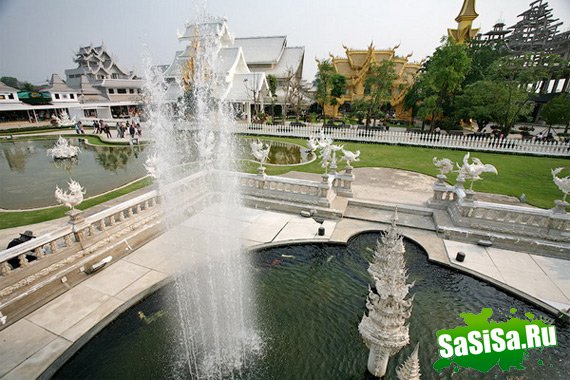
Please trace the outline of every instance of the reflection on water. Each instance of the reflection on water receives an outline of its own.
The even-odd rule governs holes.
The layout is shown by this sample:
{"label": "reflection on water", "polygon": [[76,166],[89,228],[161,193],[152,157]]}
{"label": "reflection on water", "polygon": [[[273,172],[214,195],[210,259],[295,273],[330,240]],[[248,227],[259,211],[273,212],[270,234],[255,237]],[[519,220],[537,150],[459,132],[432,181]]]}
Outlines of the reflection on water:
{"label": "reflection on water", "polygon": [[0,179],[0,208],[9,209],[19,209],[49,206],[56,204],[53,193],[56,185],[64,188],[71,177],[86,188],[88,197],[95,196],[131,182],[146,175],[146,171],[143,165],[147,157],[146,147],[142,145],[128,146],[93,146],[86,144],[83,139],[70,138],[70,144],[80,146],[81,152],[78,157],[71,159],[53,159],[47,156],[47,152],[55,143],[56,139],[22,141],[18,140],[0,143]]}
{"label": "reflection on water", "polygon": [[[366,233],[352,240],[348,246],[307,245],[272,248],[254,253],[254,282],[258,314],[265,346],[263,357],[233,379],[368,379],[366,372],[367,350],[358,332],[358,325],[364,312],[370,277],[366,270],[378,234]],[[464,324],[459,313],[479,313],[483,307],[493,308],[495,319],[501,319],[501,312],[509,314],[509,308],[516,308],[521,315],[529,311],[538,316],[549,317],[544,312],[481,281],[428,262],[426,254],[415,244],[405,241],[409,280],[416,282],[411,292],[414,296],[414,305],[410,322],[411,344],[390,360],[387,378],[393,380],[396,368],[409,356],[416,342],[420,342],[421,380],[438,379],[566,379],[569,372],[570,330],[568,324],[556,323],[558,346],[539,351],[531,349],[524,365],[526,370],[503,373],[496,367],[486,374],[472,370],[462,370],[455,374],[449,368],[437,374],[432,366],[439,356],[435,332],[441,329],[450,329]],[[175,322],[176,310],[172,301],[173,290],[167,287],[131,309],[99,334],[63,367],[54,379],[76,378],[89,379],[114,378],[128,379],[145,378],[190,378],[186,368],[176,361],[175,342],[180,336]],[[140,310],[147,317],[141,319]]]}
{"label": "reflection on water", "polygon": [[32,144],[23,144],[5,143],[1,143],[1,150],[3,159],[7,162],[9,167],[12,171],[16,171],[23,172],[25,169],[27,158],[31,155],[35,154],[35,146]]}

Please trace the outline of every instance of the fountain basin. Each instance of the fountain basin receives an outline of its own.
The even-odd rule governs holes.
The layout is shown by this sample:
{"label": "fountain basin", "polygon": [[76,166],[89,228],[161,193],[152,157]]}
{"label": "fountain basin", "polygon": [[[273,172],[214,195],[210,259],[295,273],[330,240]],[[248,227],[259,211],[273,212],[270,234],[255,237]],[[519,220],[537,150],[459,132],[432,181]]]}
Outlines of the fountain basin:
{"label": "fountain basin", "polygon": [[[316,379],[345,378],[366,378],[366,361],[368,352],[356,330],[363,313],[369,279],[366,270],[371,253],[368,249],[374,245],[378,234],[366,233],[353,238],[346,247],[342,245],[315,245],[285,246],[253,252],[254,282],[258,307],[258,318],[264,346],[261,358],[253,360],[247,370],[234,377],[252,379],[312,378]],[[180,347],[174,343],[179,341],[173,288],[166,287],[142,303],[132,308],[97,336],[66,364],[54,378],[78,377],[85,378],[133,378],[143,376],[158,378],[187,378],[191,376],[178,357]],[[462,325],[459,313],[467,312],[478,313],[482,307],[492,307],[497,314],[515,307],[522,313],[530,311],[538,315],[545,315],[542,311],[489,285],[484,282],[428,262],[421,247],[406,241],[406,255],[411,281],[417,282],[412,292],[416,296],[410,323],[410,334],[412,343],[420,342],[420,360],[422,367],[422,379],[448,378],[451,374],[451,368],[438,375],[431,367],[437,359],[435,331]],[[570,331],[568,326],[558,325],[558,347],[546,349],[542,353],[531,350],[526,370],[512,372],[508,375],[538,378],[563,379],[569,368],[566,359],[570,344]],[[484,379],[502,378],[506,375],[497,368],[486,374],[462,370],[452,378],[467,379],[475,377]],[[393,374],[395,369],[411,352],[413,345],[406,347],[390,361],[388,372]],[[543,359],[544,365],[538,365],[538,359]]]}

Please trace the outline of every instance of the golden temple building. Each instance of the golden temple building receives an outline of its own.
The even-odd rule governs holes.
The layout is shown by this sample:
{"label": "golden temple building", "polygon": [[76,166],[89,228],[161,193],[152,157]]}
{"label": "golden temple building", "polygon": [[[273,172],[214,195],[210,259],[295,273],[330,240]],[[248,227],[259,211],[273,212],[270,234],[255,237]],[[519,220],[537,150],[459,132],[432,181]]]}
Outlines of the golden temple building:
{"label": "golden temple building", "polygon": [[457,16],[455,20],[458,24],[457,29],[448,29],[448,35],[450,39],[460,44],[463,44],[476,37],[479,31],[479,28],[475,29],[472,29],[472,24],[474,20],[479,16],[475,9],[475,0],[464,0],[463,5],[458,16]]}
{"label": "golden temple building", "polygon": [[396,56],[396,50],[399,45],[387,50],[376,50],[372,43],[366,50],[358,50],[350,49],[343,45],[346,53],[346,57],[335,57],[331,55],[331,60],[336,73],[343,75],[347,78],[347,90],[345,95],[338,99],[336,105],[325,105],[325,115],[334,117],[338,116],[340,106],[346,103],[350,104],[356,100],[364,98],[365,85],[366,77],[371,66],[382,62],[386,60],[390,60],[394,62],[394,66],[397,76],[391,94],[391,99],[390,103],[396,112],[396,118],[401,119],[410,119],[411,110],[405,110],[403,106],[403,100],[407,91],[414,83],[415,77],[421,66],[421,63],[407,61],[412,55],[402,56]]}

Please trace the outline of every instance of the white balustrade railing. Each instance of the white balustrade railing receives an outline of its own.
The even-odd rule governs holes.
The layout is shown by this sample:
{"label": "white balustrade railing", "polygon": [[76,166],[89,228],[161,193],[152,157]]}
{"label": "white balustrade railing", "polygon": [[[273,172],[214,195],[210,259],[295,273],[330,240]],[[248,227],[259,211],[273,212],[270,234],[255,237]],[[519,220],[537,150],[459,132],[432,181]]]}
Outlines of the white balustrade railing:
{"label": "white balustrade railing", "polygon": [[[86,248],[98,241],[98,237],[109,237],[107,230],[117,226],[131,224],[135,218],[140,222],[142,214],[148,214],[155,209],[159,199],[156,191],[151,191],[142,195],[109,208],[88,217],[74,225],[64,227],[6,250],[0,252],[0,271],[3,277],[8,277],[14,272],[19,272],[32,264],[36,265],[46,258],[50,258],[60,254],[68,256]],[[5,289],[0,289],[0,297],[7,295]],[[12,266],[9,262],[16,264]],[[4,281],[0,280],[0,285]]]}
{"label": "white balustrade railing", "polygon": [[326,178],[323,182],[313,181],[280,177],[263,176],[259,175],[243,173],[237,173],[241,190],[244,195],[260,196],[267,199],[283,200],[283,201],[326,206],[330,206],[330,202],[334,196],[334,190],[332,186],[335,177]]}
{"label": "white balustrade railing", "polygon": [[570,156],[570,144],[556,141],[538,141],[504,138],[502,139],[478,136],[417,133],[401,131],[389,131],[362,127],[358,128],[350,127],[323,127],[322,125],[308,124],[304,126],[252,124],[237,124],[233,127],[235,133],[275,136],[307,138],[313,136],[318,136],[321,129],[335,140],[351,141],[371,143],[381,143],[401,145],[423,146],[428,147],[466,150],[551,156]]}
{"label": "white balustrade railing", "polygon": [[454,223],[459,226],[500,233],[525,236],[563,242],[570,242],[570,214],[561,214],[548,210],[530,207],[517,206],[470,200],[462,188],[454,189],[455,196],[446,196],[447,210]]}

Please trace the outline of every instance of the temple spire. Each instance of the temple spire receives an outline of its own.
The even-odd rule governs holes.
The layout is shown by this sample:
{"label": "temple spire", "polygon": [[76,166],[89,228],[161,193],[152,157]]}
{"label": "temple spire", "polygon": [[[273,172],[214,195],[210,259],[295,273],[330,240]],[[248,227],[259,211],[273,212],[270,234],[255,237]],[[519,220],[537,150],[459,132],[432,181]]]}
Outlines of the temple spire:
{"label": "temple spire", "polygon": [[475,9],[475,0],[464,0],[463,5],[458,16],[454,19],[458,24],[457,29],[448,29],[448,34],[449,38],[457,43],[463,44],[468,42],[478,34],[480,28],[472,29],[472,22],[479,16]]}
{"label": "temple spire", "polygon": [[358,329],[366,345],[370,349],[367,367],[370,373],[377,377],[381,377],[385,375],[389,358],[394,355],[409,343],[409,327],[407,321],[411,314],[413,297],[408,297],[409,289],[413,284],[407,284],[407,271],[404,257],[405,249],[402,238],[396,225],[397,216],[395,212],[391,224],[377,242],[373,260],[370,264],[368,271],[374,281],[375,289],[370,288],[366,304],[367,310],[360,323]]}
{"label": "temple spire", "polygon": [[472,21],[477,18],[479,14],[476,12],[475,7],[475,0],[464,0],[464,1],[463,5],[459,14],[455,19],[458,23],[465,20],[470,20]]}

